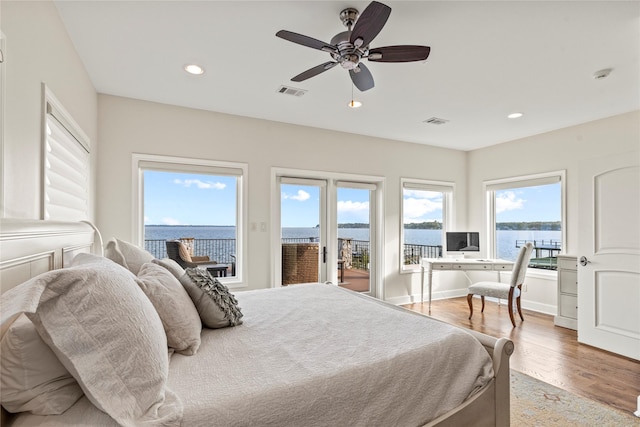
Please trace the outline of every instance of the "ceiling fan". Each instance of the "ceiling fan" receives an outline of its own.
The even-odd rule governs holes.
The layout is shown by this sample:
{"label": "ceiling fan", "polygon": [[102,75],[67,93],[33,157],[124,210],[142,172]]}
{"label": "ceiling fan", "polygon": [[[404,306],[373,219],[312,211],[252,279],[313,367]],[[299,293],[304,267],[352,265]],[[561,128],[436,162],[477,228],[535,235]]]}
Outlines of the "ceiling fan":
{"label": "ceiling fan", "polygon": [[370,48],[369,45],[383,28],[391,12],[391,7],[373,0],[359,16],[358,10],[353,8],[347,8],[340,13],[340,19],[348,30],[335,35],[328,43],[303,35],[284,30],[277,31],[276,36],[298,44],[327,52],[332,56],[332,60],[311,68],[290,79],[295,82],[300,82],[315,76],[332,68],[339,64],[344,68],[348,70],[354,85],[361,91],[365,91],[374,87],[374,82],[371,72],[361,61],[365,59],[375,62],[408,62],[426,60],[430,52],[430,46],[404,45]]}

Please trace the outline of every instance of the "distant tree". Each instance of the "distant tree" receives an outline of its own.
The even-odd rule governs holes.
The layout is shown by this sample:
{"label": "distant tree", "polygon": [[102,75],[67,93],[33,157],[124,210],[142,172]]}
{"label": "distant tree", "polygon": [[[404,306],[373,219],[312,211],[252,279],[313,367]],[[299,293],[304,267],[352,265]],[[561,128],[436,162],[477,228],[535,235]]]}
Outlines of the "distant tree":
{"label": "distant tree", "polygon": [[537,221],[535,222],[502,222],[496,224],[496,230],[519,230],[542,231],[561,231],[561,221]]}
{"label": "distant tree", "polygon": [[435,220],[431,222],[413,223],[408,223],[404,224],[404,228],[407,229],[422,229],[437,230],[441,230],[442,228],[442,223],[437,221],[438,220]]}

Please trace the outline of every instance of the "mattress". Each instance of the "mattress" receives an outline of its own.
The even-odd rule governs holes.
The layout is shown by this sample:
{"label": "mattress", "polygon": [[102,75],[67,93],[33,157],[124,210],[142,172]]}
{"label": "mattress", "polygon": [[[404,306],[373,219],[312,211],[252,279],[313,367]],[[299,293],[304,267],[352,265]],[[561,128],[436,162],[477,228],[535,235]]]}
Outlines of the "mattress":
{"label": "mattress", "polygon": [[[221,329],[203,329],[201,349],[193,356],[174,354],[171,359],[168,387],[180,397],[184,406],[183,426],[391,426],[415,426],[422,425],[459,405],[489,383],[493,376],[492,361],[482,345],[464,330],[335,286],[322,284],[303,284],[274,289],[238,292],[236,296],[244,314],[243,325]],[[113,421],[83,397],[62,415],[45,417],[23,414],[16,419],[13,426],[115,425]]]}

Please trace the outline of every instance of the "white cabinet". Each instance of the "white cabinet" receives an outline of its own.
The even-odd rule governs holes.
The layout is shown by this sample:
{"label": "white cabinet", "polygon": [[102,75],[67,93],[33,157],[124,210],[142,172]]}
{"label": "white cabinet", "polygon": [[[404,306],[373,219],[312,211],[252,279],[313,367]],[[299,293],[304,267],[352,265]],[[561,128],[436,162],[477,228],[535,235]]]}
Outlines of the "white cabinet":
{"label": "white cabinet", "polygon": [[558,255],[557,260],[557,315],[554,319],[555,325],[576,330],[577,330],[577,308],[578,304],[577,299],[577,257],[568,255]]}

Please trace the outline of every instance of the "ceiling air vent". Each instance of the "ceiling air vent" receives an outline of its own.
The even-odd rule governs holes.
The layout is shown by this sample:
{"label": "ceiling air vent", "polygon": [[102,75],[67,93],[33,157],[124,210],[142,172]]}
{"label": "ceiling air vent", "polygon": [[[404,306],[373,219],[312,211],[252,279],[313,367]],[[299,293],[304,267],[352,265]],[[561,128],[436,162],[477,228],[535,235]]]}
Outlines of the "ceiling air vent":
{"label": "ceiling air vent", "polygon": [[286,86],[280,86],[280,87],[277,91],[278,93],[300,97],[304,95],[307,91],[308,90],[304,90]]}
{"label": "ceiling air vent", "polygon": [[434,117],[428,119],[423,121],[425,123],[435,125],[440,125],[445,124],[450,121],[445,119]]}

